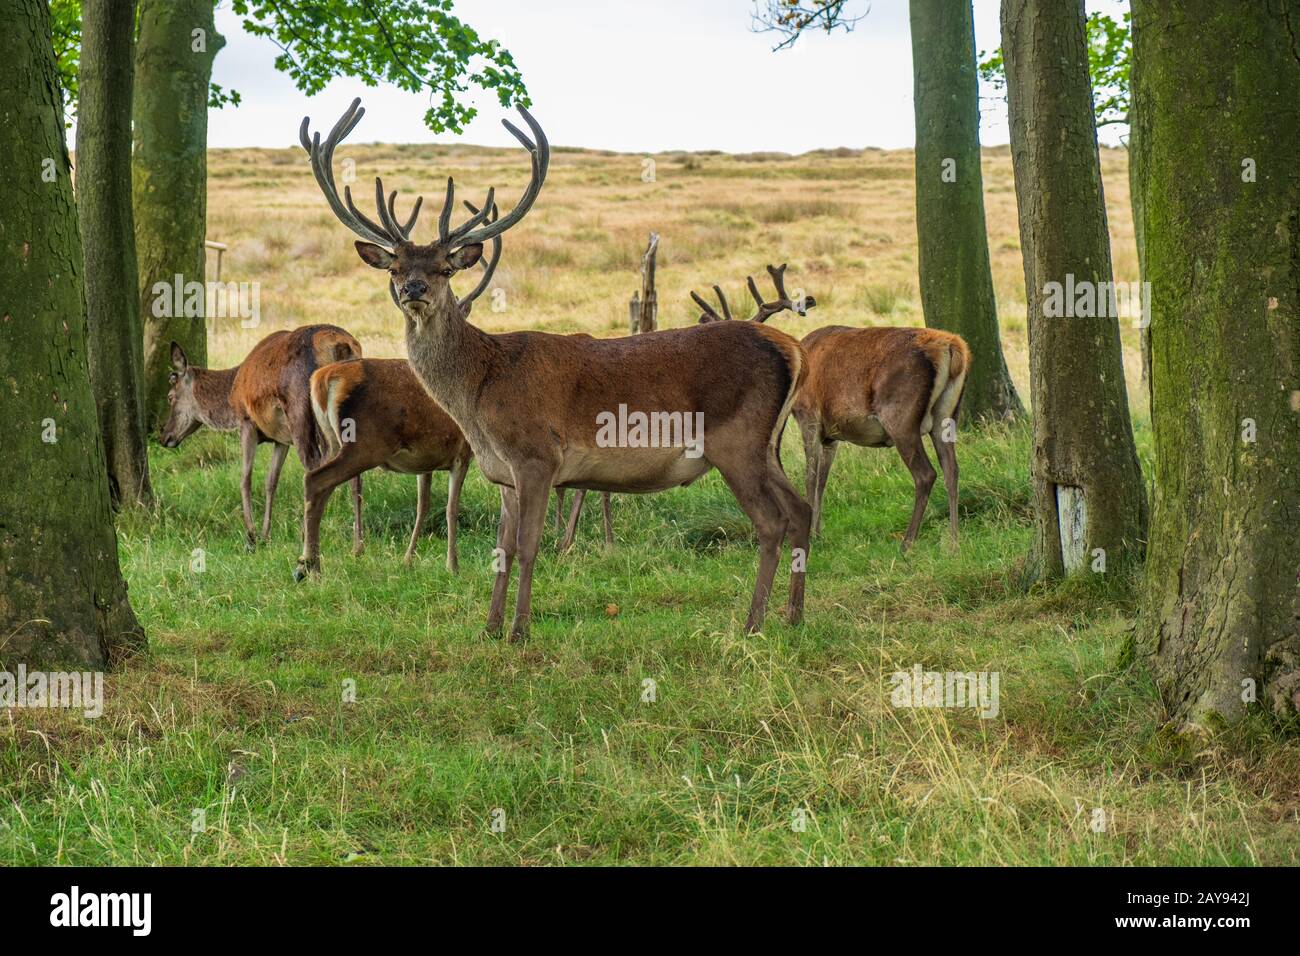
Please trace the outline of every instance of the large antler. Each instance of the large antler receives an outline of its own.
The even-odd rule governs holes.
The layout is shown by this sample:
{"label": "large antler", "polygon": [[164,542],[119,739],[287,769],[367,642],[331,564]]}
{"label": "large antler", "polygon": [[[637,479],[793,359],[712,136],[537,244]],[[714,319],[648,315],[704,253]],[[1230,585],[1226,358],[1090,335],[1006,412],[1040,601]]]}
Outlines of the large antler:
{"label": "large antler", "polygon": [[751,321],[764,322],[773,315],[786,310],[790,310],[801,316],[806,314],[807,310],[816,306],[816,299],[812,296],[805,296],[793,301],[788,297],[784,284],[784,274],[788,264],[775,267],[769,264],[766,268],[774,283],[778,298],[770,302],[764,302],[751,275],[747,277],[748,288],[758,307],[758,311],[751,317]]}
{"label": "large antler", "polygon": [[376,206],[380,222],[376,223],[358,210],[353,203],[349,187],[344,187],[344,201],[340,200],[333,174],[332,161],[335,148],[357,125],[365,112],[358,97],[338,120],[322,145],[318,131],[309,138],[310,117],[305,116],[300,126],[299,135],[301,145],[308,152],[314,174],[320,188],[337,218],[346,226],[364,239],[391,248],[408,241],[422,205],[422,197],[418,197],[406,222],[399,224],[395,211],[396,189],[389,195],[386,202],[381,177],[375,179]]}
{"label": "large antler", "polygon": [[493,189],[489,189],[485,203],[467,221],[454,229],[449,226],[454,202],[454,182],[449,176],[443,208],[439,218],[439,244],[457,247],[493,240],[520,221],[527,213],[535,201],[545,180],[549,164],[549,143],[541,127],[523,106],[517,109],[535,138],[535,143],[509,121],[503,119],[502,123],[529,152],[531,160],[531,176],[529,184],[512,211],[503,218],[496,218]]}
{"label": "large antler", "polygon": [[[463,298],[458,300],[459,306],[467,315],[474,300],[482,294],[488,287],[501,255],[502,247],[502,241],[499,235],[492,238],[492,252],[489,259],[479,259],[484,268],[484,273],[478,284],[473,291]],[[487,214],[486,221],[490,223],[497,221],[499,213],[494,203]],[[463,203],[468,208],[475,220],[481,220],[480,210],[467,201]],[[488,197],[491,198],[491,190]]]}

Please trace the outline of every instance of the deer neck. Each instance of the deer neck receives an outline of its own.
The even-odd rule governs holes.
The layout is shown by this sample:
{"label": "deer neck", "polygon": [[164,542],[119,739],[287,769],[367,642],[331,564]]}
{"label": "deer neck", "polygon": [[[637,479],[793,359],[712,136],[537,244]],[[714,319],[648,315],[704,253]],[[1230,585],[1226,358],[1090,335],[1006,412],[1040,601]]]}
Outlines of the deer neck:
{"label": "deer neck", "polygon": [[491,371],[499,347],[492,336],[469,324],[452,298],[450,304],[437,312],[421,318],[405,314],[408,359],[429,392],[467,434],[474,430],[475,408],[481,389]]}
{"label": "deer neck", "polygon": [[232,391],[238,367],[223,370],[194,369],[193,392],[200,418],[205,425],[216,430],[231,430],[238,427],[239,417],[231,402]]}

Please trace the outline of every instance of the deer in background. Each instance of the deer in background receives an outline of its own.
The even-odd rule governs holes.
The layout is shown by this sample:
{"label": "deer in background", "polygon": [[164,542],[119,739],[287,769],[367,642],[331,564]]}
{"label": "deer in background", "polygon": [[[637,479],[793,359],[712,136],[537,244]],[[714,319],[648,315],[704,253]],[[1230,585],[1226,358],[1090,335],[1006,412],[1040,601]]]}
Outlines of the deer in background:
{"label": "deer in background", "polygon": [[[776,456],[776,441],[806,370],[803,350],[795,339],[759,323],[720,323],[607,340],[530,331],[491,335],[470,324],[451,287],[451,277],[480,260],[484,243],[519,223],[534,204],[546,177],[550,150],[542,129],[524,108],[519,110],[535,141],[507,121],[505,125],[531,155],[531,178],[512,211],[485,223],[495,191],[491,190],[480,212],[453,228],[454,184],[449,178],[436,236],[428,245],[412,242],[409,236],[421,203],[404,224],[395,216],[395,191],[386,198],[380,178],[375,184],[377,222],[358,211],[346,186],[340,200],[331,170],[334,149],[364,115],[356,99],[321,143],[320,133],[308,136],[309,118],[303,120],[299,135],[326,200],[341,222],[362,239],[355,244],[364,262],[385,272],[404,315],[409,359],[424,385],[468,437],[483,475],[501,488],[502,507],[487,632],[500,633],[513,563],[520,564],[511,639],[525,639],[529,629],[533,572],[552,487],[644,493],[690,484],[715,466],[756,528],[760,558],[746,626],[750,632],[762,625],[782,543],[788,538],[794,548],[787,613],[792,623],[802,617],[811,510],[787,480]],[[706,430],[703,443],[684,447],[618,447],[601,438],[600,420],[616,411],[702,416]]]}
{"label": "deer in background", "polygon": [[416,522],[403,560],[410,565],[429,507],[432,471],[450,471],[446,509],[447,531],[447,568],[454,573],[458,570],[456,538],[460,491],[473,454],[457,424],[433,401],[405,359],[362,359],[333,363],[317,370],[311,377],[312,407],[331,457],[305,476],[304,550],[294,574],[295,581],[320,571],[319,526],[329,497],[337,486],[377,466],[397,473],[418,475]]}
{"label": "deer in background", "polygon": [[[161,428],[160,441],[164,447],[174,448],[203,425],[220,431],[239,430],[242,460],[241,495],[247,547],[251,550],[258,542],[252,514],[251,486],[256,449],[261,442],[275,443],[266,480],[261,540],[269,539],[272,505],[281,470],[290,445],[296,449],[306,472],[316,467],[322,459],[321,437],[311,408],[310,377],[318,367],[341,360],[362,357],[361,345],[350,333],[333,325],[315,325],[273,332],[256,344],[239,366],[221,371],[190,366],[182,348],[172,341],[168,418]],[[359,477],[353,484],[355,537],[361,538],[361,489]]]}
{"label": "deer in background", "polygon": [[[916,539],[936,474],[923,445],[923,436],[929,435],[943,471],[948,500],[951,542],[955,548],[958,535],[958,469],[954,447],[956,420],[971,358],[967,343],[956,334],[924,328],[858,328],[830,326],[812,331],[801,340],[809,361],[808,379],[796,397],[792,412],[801,430],[806,456],[805,487],[813,512],[813,533],[820,533],[824,490],[839,441],[871,447],[895,446],[914,479],[915,495],[912,516],[901,547],[906,552]],[[759,308],[751,320],[761,322],[786,308],[804,315],[799,299],[790,301],[783,286],[785,267],[768,266],[780,297],[773,303],[763,303],[752,278],[746,280]],[[722,307],[721,316],[693,291],[691,296],[704,310],[701,323],[732,318],[721,288],[713,286]],[[804,309],[815,306],[812,296],[802,299]]]}

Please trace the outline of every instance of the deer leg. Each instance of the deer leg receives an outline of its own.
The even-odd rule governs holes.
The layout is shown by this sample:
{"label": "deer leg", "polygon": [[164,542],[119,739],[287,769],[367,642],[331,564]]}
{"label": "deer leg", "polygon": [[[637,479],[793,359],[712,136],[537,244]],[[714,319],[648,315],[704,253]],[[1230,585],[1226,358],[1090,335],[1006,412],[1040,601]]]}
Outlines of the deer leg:
{"label": "deer leg", "polygon": [[833,441],[823,443],[819,455],[819,468],[817,478],[817,489],[814,518],[814,532],[820,535],[823,511],[824,495],[831,467],[840,443]]}
{"label": "deer leg", "polygon": [[252,490],[252,478],[256,451],[258,443],[258,433],[256,427],[246,421],[240,425],[241,453],[242,459],[241,490],[242,511],[246,534],[246,549],[252,551],[256,545],[256,535],[253,519],[251,494]]}
{"label": "deer leg", "polygon": [[575,539],[578,524],[587,491],[582,489],[576,490],[574,501],[559,549],[561,553],[567,552],[571,547]]}
{"label": "deer leg", "polygon": [[516,526],[518,517],[518,503],[515,489],[501,486],[502,509],[498,529],[497,544],[493,556],[493,562],[496,573],[485,634],[500,637],[504,618],[504,605],[517,544]]}
{"label": "deer leg", "polygon": [[805,465],[804,482],[806,499],[813,508],[815,526],[817,509],[817,499],[822,443],[818,434],[819,430],[814,422],[798,421],[805,451]]}
{"label": "deer leg", "polygon": [[352,552],[353,556],[360,556],[364,550],[364,538],[362,516],[363,505],[362,484],[362,476],[358,474],[351,479],[351,486],[354,516],[353,521],[353,547]]}
{"label": "deer leg", "polygon": [[556,512],[555,521],[557,534],[562,534],[565,528],[565,500],[568,489],[562,488],[555,489],[556,505]]}
{"label": "deer leg", "polygon": [[446,507],[447,541],[447,569],[453,573],[458,573],[457,528],[460,494],[469,465],[469,458],[455,460],[449,475],[448,492]]}
{"label": "deer leg", "polygon": [[273,447],[271,460],[265,483],[265,494],[264,513],[261,536],[264,542],[269,540],[272,510],[272,505],[282,467],[289,449],[287,445],[275,443]]}
{"label": "deer leg", "polygon": [[350,460],[344,452],[315,470],[308,472],[304,480],[304,516],[303,551],[293,575],[296,581],[302,581],[308,574],[320,572],[319,530],[323,514],[329,498],[336,487],[360,474],[363,466]]}
{"label": "deer leg", "polygon": [[605,491],[602,495],[602,510],[606,549],[612,549],[614,546],[614,537],[612,525],[611,500],[611,494]]}
{"label": "deer leg", "polygon": [[902,458],[912,475],[915,487],[915,498],[913,512],[901,546],[903,552],[909,550],[916,538],[936,475],[935,471],[926,453],[919,432],[900,429],[889,432]]}
{"label": "deer leg", "polygon": [[728,469],[718,466],[725,480],[741,507],[754,525],[759,543],[759,561],[754,592],[745,627],[746,633],[752,633],[760,629],[763,623],[782,544],[788,527],[785,503],[779,498],[771,479],[769,471],[780,468],[769,460],[765,461]]}
{"label": "deer leg", "polygon": [[413,561],[418,540],[428,512],[431,488],[432,473],[426,472],[418,475],[417,480],[417,504],[414,524],[409,544],[403,560],[406,565],[410,565]]}
{"label": "deer leg", "polygon": [[949,509],[950,544],[954,551],[958,546],[958,465],[955,450],[955,443],[943,440],[942,427],[936,424],[929,435],[936,452],[944,479]]}
{"label": "deer leg", "polygon": [[783,507],[787,524],[786,538],[791,548],[791,574],[787,613],[788,623],[797,624],[802,620],[804,603],[806,571],[809,554],[812,520],[812,508],[798,493],[776,460],[769,470],[769,483]]}
{"label": "deer leg", "polygon": [[541,464],[515,469],[515,475],[519,516],[516,528],[519,571],[514,620],[511,627],[510,640],[516,642],[527,640],[531,611],[531,593],[533,572],[543,530],[553,471]]}

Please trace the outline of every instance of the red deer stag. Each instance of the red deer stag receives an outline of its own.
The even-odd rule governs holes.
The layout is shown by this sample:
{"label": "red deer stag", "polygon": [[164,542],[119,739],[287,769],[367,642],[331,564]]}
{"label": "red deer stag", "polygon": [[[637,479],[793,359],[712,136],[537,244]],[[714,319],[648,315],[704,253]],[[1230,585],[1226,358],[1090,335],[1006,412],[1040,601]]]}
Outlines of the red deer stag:
{"label": "red deer stag", "polygon": [[[262,539],[268,540],[274,494],[289,446],[295,447],[306,472],[317,466],[322,458],[321,439],[310,404],[310,377],[318,367],[340,360],[361,357],[362,347],[351,334],[333,325],[315,325],[274,332],[256,344],[239,366],[221,371],[190,366],[182,348],[172,341],[168,418],[161,429],[160,441],[164,447],[173,448],[204,425],[217,430],[239,430],[242,456],[241,495],[247,547],[254,548],[257,540],[252,511],[251,487],[256,446],[267,441],[275,443],[266,479]],[[354,482],[354,535],[360,540],[360,478]]]}
{"label": "red deer stag", "polygon": [[337,486],[376,466],[398,473],[419,475],[415,524],[404,560],[411,563],[429,507],[432,471],[450,471],[446,509],[447,531],[447,569],[458,571],[456,540],[460,490],[473,455],[461,430],[429,395],[405,359],[362,359],[334,363],[320,368],[311,376],[311,400],[317,424],[328,448],[329,460],[305,476],[304,552],[293,575],[297,581],[320,570],[319,527],[329,497]]}
{"label": "red deer stag", "polygon": [[[299,135],[326,200],[341,222],[362,238],[356,249],[367,264],[385,271],[404,315],[409,359],[427,389],[467,435],[484,477],[501,487],[502,505],[488,633],[500,633],[512,564],[518,558],[519,574],[511,639],[525,639],[529,628],[533,571],[552,487],[643,493],[689,484],[716,466],[757,530],[760,560],[746,627],[752,631],[762,624],[783,540],[789,537],[793,547],[788,613],[792,622],[801,619],[811,511],[786,478],[777,459],[776,440],[804,374],[804,354],[796,339],[763,325],[743,323],[698,326],[606,340],[529,331],[490,335],[470,324],[450,285],[451,277],[479,261],[484,243],[519,223],[534,204],[546,176],[550,152],[543,130],[525,109],[519,111],[536,140],[504,122],[531,156],[531,177],[514,209],[492,222],[484,221],[493,204],[493,189],[480,211],[453,229],[454,183],[449,179],[435,239],[426,245],[409,240],[420,202],[404,224],[396,220],[394,191],[386,200],[381,180],[375,182],[377,223],[357,209],[346,186],[340,200],[331,170],[333,150],[364,115],[357,99],[323,140],[308,135],[309,119],[304,118]],[[644,428],[622,428],[634,420],[641,426],[652,414],[660,425],[677,422],[669,442],[649,441]],[[685,430],[702,421],[707,431],[692,441]]]}
{"label": "red deer stag", "polygon": [[[955,547],[958,534],[958,469],[954,447],[956,418],[970,361],[970,351],[964,340],[953,333],[921,328],[858,328],[830,326],[812,331],[801,340],[809,360],[809,374],[794,403],[792,412],[801,429],[806,455],[806,492],[813,509],[813,531],[820,533],[823,495],[838,442],[845,441],[869,447],[895,446],[914,479],[915,492],[913,514],[901,545],[905,552],[914,543],[936,475],[922,442],[928,433],[939,459],[947,490],[951,541]],[[783,282],[785,267],[768,266],[780,296],[776,303],[764,303],[751,277],[747,282],[759,308],[752,320],[761,322],[786,308],[804,314],[786,295]],[[724,314],[720,315],[692,291],[693,299],[705,310],[700,322],[732,318],[720,287],[714,286]],[[816,305],[812,296],[802,300],[805,309]]]}

